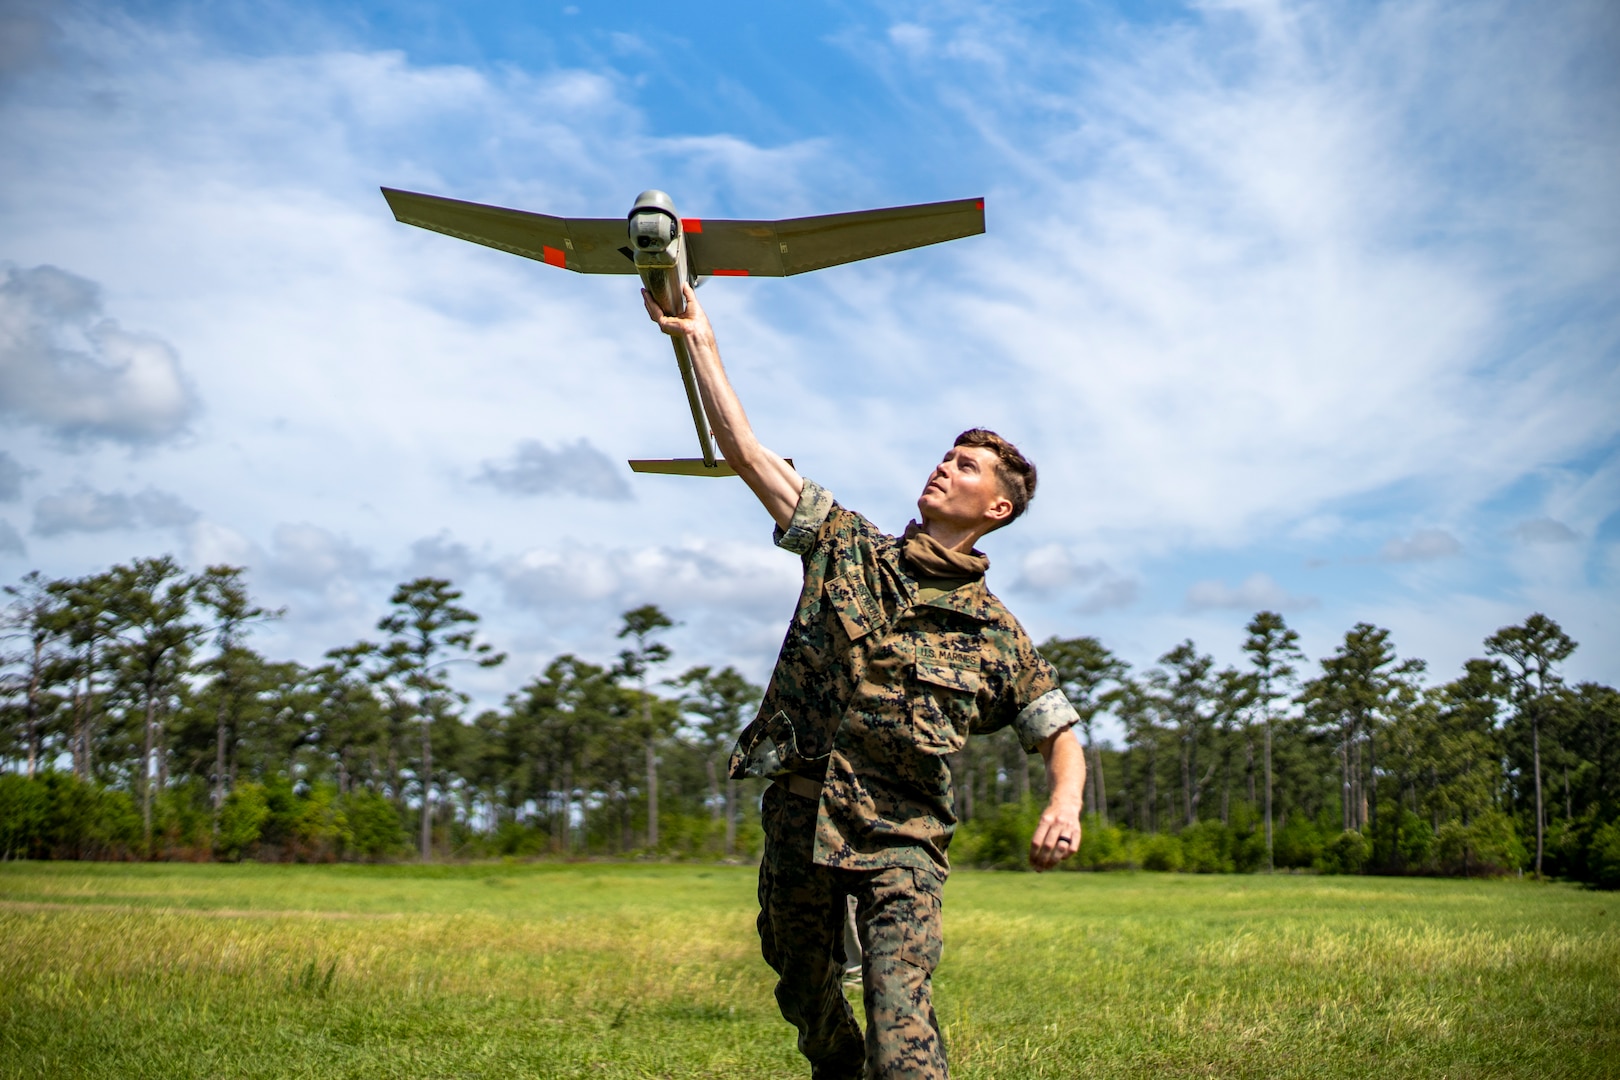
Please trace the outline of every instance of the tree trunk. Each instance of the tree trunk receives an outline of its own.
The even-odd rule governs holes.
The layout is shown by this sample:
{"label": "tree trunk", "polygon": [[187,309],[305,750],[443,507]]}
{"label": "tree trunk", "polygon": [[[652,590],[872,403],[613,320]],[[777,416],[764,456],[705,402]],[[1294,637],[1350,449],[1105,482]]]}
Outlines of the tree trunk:
{"label": "tree trunk", "polygon": [[421,862],[431,862],[432,796],[432,767],[430,725],[430,719],[425,714],[422,724],[422,799],[421,826]]}
{"label": "tree trunk", "polygon": [[1543,790],[1539,744],[1539,717],[1536,711],[1531,712],[1532,725],[1534,772],[1536,801],[1535,808],[1536,843],[1536,859],[1535,872],[1538,879],[1542,876],[1544,840]]}
{"label": "tree trunk", "polygon": [[1341,750],[1341,813],[1343,831],[1349,831],[1352,827],[1352,791],[1350,777],[1350,744],[1351,736],[1348,721],[1342,727]]}
{"label": "tree trunk", "polygon": [[151,852],[152,830],[151,816],[152,802],[152,776],[153,740],[155,724],[155,697],[148,688],[145,717],[145,728],[140,776],[142,784],[143,820],[145,844],[149,858]]}
{"label": "tree trunk", "polygon": [[571,806],[573,782],[573,762],[571,758],[564,761],[563,778],[562,803],[558,817],[557,834],[560,840],[560,846],[563,851],[572,852],[571,821]]}
{"label": "tree trunk", "polygon": [[1107,802],[1106,789],[1099,749],[1094,749],[1094,758],[1097,795],[1096,811],[1099,825],[1106,827],[1107,823]]}
{"label": "tree trunk", "polygon": [[41,753],[41,741],[38,700],[42,662],[43,641],[37,639],[34,643],[34,656],[30,674],[27,705],[28,720],[27,775],[31,780],[36,776],[37,763]]}
{"label": "tree trunk", "polygon": [[1251,731],[1245,731],[1245,738],[1247,799],[1252,812],[1257,801],[1254,743]]}
{"label": "tree trunk", "polygon": [[1272,728],[1270,718],[1268,714],[1265,720],[1264,764],[1265,776],[1265,835],[1267,855],[1267,871],[1274,871],[1273,808],[1272,743]]}
{"label": "tree trunk", "polygon": [[1368,821],[1369,832],[1376,833],[1377,798],[1378,793],[1376,771],[1376,742],[1374,729],[1369,724],[1367,737],[1368,759],[1367,784],[1367,793],[1369,806]]}
{"label": "tree trunk", "polygon": [[725,803],[725,853],[729,858],[735,854],[736,827],[736,781],[728,775],[726,780]]}
{"label": "tree trunk", "polygon": [[658,845],[658,801],[656,744],[651,721],[651,700],[643,682],[642,693],[644,726],[647,734],[646,751],[647,801],[648,808],[647,845],[649,852],[655,852]]}
{"label": "tree trunk", "polygon": [[215,778],[213,801],[216,816],[221,809],[225,795],[225,784],[227,725],[227,709],[223,693],[216,717],[216,745]]}

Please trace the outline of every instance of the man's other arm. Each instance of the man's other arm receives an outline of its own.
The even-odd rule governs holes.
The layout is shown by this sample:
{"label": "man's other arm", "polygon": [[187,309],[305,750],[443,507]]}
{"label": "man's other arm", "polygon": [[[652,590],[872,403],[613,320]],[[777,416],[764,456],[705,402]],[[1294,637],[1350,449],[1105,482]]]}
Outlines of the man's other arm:
{"label": "man's other arm", "polygon": [[1070,728],[1055,733],[1039,744],[1039,750],[1045,762],[1051,794],[1048,806],[1042,813],[1031,842],[1030,863],[1038,872],[1050,869],[1077,851],[1081,841],[1081,813],[1086,767],[1084,751]]}
{"label": "man's other arm", "polygon": [[666,334],[685,338],[702,402],[721,454],[754,493],[777,524],[785,529],[790,525],[805,482],[782,457],[760,444],[726,375],[710,323],[690,286],[683,285],[687,308],[683,317],[666,316],[644,289],[643,297],[647,312]]}

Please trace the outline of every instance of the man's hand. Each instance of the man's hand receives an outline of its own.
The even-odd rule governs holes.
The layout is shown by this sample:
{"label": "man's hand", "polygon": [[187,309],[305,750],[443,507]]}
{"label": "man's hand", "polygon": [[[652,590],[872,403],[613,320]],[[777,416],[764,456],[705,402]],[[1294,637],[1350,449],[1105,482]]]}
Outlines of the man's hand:
{"label": "man's hand", "polygon": [[1038,746],[1046,765],[1051,799],[1040,819],[1031,842],[1030,863],[1038,872],[1050,869],[1079,850],[1081,839],[1080,821],[1086,766],[1084,752],[1070,729],[1053,734]]}
{"label": "man's hand", "polygon": [[647,290],[641,290],[647,314],[665,334],[684,339],[704,411],[721,455],[759,499],[774,521],[785,529],[790,525],[804,482],[791,465],[758,442],[724,370],[713,330],[690,285],[682,284],[686,307],[684,315],[677,317],[665,314]]}
{"label": "man's hand", "polygon": [[664,313],[647,289],[643,288],[641,292],[648,315],[668,336],[683,336],[693,343],[701,342],[711,348],[715,348],[714,334],[706,314],[691,287],[683,284],[686,307],[685,315],[671,316]]}
{"label": "man's hand", "polygon": [[1031,842],[1030,863],[1036,871],[1047,871],[1078,851],[1082,839],[1079,807],[1063,807],[1054,802],[1043,811]]}

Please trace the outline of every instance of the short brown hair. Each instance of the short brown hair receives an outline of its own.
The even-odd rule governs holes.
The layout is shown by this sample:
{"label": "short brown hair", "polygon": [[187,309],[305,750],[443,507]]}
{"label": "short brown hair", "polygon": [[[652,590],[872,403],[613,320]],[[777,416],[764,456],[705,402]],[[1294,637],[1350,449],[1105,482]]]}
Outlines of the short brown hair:
{"label": "short brown hair", "polygon": [[992,450],[998,456],[997,477],[1003,492],[1013,505],[1013,512],[1007,519],[999,524],[997,528],[1010,524],[1024,513],[1035,492],[1037,480],[1037,468],[1011,442],[989,429],[975,428],[959,434],[953,446],[982,447]]}

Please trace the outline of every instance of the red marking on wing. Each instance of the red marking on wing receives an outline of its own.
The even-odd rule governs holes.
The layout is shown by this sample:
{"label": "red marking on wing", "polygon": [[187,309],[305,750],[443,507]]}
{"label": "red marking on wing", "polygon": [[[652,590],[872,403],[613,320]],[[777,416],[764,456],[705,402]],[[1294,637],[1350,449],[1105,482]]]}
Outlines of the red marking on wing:
{"label": "red marking on wing", "polygon": [[543,245],[542,252],[544,263],[551,265],[566,268],[565,253],[560,249],[555,248],[548,245]]}
{"label": "red marking on wing", "polygon": [[984,208],[984,200],[980,198],[977,202],[977,209],[982,211]]}
{"label": "red marking on wing", "polygon": [[710,272],[712,276],[750,276],[750,272],[745,269],[715,269]]}
{"label": "red marking on wing", "polygon": [[696,233],[703,233],[702,219],[692,218],[684,218],[679,221],[683,232]]}

